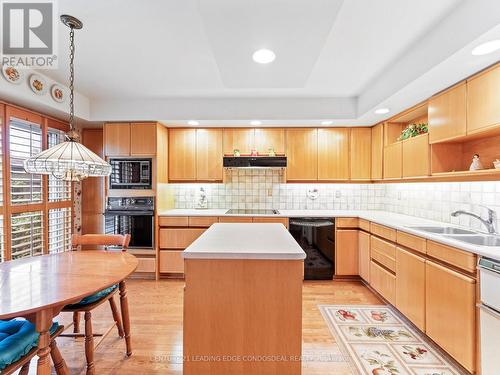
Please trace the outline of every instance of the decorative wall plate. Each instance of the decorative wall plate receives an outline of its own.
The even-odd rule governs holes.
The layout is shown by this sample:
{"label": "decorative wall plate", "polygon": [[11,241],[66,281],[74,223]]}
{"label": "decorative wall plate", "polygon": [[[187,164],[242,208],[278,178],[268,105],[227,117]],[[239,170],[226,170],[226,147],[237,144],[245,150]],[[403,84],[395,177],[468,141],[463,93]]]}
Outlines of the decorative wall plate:
{"label": "decorative wall plate", "polygon": [[11,66],[2,66],[2,73],[5,79],[9,82],[15,84],[19,84],[23,81],[24,75],[23,71],[22,70],[15,68]]}
{"label": "decorative wall plate", "polygon": [[66,95],[65,91],[63,87],[57,84],[53,84],[51,88],[51,95],[54,101],[58,102],[59,103],[63,103],[66,99]]}
{"label": "decorative wall plate", "polygon": [[45,79],[39,75],[37,74],[33,74],[30,76],[29,83],[30,87],[34,93],[35,92],[38,95],[44,95],[47,91],[47,84]]}

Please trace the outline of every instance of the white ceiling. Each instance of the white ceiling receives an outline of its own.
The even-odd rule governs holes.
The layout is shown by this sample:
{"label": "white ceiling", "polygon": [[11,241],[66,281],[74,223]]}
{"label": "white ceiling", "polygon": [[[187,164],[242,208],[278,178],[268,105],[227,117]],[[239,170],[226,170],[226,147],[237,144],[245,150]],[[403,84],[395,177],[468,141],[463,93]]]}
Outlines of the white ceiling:
{"label": "white ceiling", "polygon": [[[500,2],[496,0],[201,0],[58,0],[59,13],[67,13],[82,19],[85,28],[76,33],[76,86],[78,91],[90,99],[89,121],[124,120],[160,120],[167,123],[181,124],[190,119],[197,119],[203,124],[245,124],[247,120],[262,119],[267,124],[285,123],[302,124],[328,119],[345,124],[373,124],[381,118],[373,115],[373,108],[386,104],[393,110],[414,104],[429,90],[428,86],[404,96],[405,100],[390,102],[390,98],[416,83],[432,70],[450,59],[454,65],[464,64],[451,58],[500,24]],[[68,82],[67,29],[61,25],[59,32],[59,70],[43,72],[59,82]],[[276,61],[267,65],[259,65],[251,60],[252,53],[258,48],[270,48],[276,53]],[[492,62],[495,56],[481,59],[479,65],[467,66],[465,73],[470,73]],[[448,77],[441,82],[437,77],[431,86],[434,92],[444,88],[454,77]],[[456,74],[464,74],[464,70],[455,67]]]}

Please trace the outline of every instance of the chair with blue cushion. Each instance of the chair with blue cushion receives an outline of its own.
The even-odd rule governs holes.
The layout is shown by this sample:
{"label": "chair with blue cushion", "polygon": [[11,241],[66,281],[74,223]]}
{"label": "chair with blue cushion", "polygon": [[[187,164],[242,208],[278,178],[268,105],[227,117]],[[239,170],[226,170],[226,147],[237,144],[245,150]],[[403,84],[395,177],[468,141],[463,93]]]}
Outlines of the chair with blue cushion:
{"label": "chair with blue cushion", "polygon": [[[112,328],[116,325],[119,337],[124,338],[124,333],[122,325],[122,321],[113,297],[118,290],[118,285],[113,285],[109,287],[91,295],[85,297],[77,303],[65,306],[62,312],[73,312],[73,325],[74,329],[72,334],[63,334],[64,337],[85,337],[85,352],[87,364],[87,368],[86,375],[92,375],[95,373],[94,359],[94,351],[100,344],[105,337],[111,332]],[[95,250],[104,246],[105,251],[111,247],[123,251],[127,250],[130,240],[130,234],[124,235],[113,235],[88,234],[84,235],[72,235],[72,246],[73,250],[84,250],[87,248]],[[92,315],[91,311],[107,301],[110,303],[114,324],[103,334],[94,334],[92,330]],[[80,312],[84,312],[85,328],[85,334],[79,334]],[[101,337],[99,341],[94,345],[94,337]]]}
{"label": "chair with blue cushion", "polygon": [[[19,375],[27,375],[28,373],[31,359],[37,354],[39,334],[36,330],[34,324],[24,319],[14,319],[10,320],[0,320],[0,375],[9,375],[14,373],[20,369]],[[57,374],[61,374],[65,364],[63,359],[56,344],[55,338],[63,331],[64,327],[54,322],[49,332],[51,335],[50,352]]]}

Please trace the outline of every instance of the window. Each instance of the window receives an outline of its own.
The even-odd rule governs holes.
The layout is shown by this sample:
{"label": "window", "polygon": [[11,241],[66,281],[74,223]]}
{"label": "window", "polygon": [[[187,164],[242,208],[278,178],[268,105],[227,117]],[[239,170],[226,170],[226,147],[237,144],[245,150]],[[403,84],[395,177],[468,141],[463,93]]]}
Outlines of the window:
{"label": "window", "polygon": [[53,209],[49,210],[48,225],[48,241],[49,253],[56,253],[71,250],[71,226],[72,220],[71,208],[63,208],[61,209]]}
{"label": "window", "polygon": [[12,215],[11,223],[12,259],[16,259],[24,257],[42,254],[43,242],[43,215],[42,211],[34,211],[28,212],[17,213]]}
{"label": "window", "polygon": [[[67,200],[71,199],[71,182],[62,181],[58,179],[53,176],[49,175],[48,180],[48,200],[53,202],[54,201],[60,201]],[[60,143],[64,142],[65,138],[65,133],[61,130],[49,128],[47,132],[47,140],[48,148],[52,147]]]}
{"label": "window", "polygon": [[[72,227],[72,184],[61,181],[52,176],[32,175],[24,172],[24,160],[63,141],[65,133],[68,129],[67,124],[20,108],[0,103],[0,261],[3,261],[70,250]],[[2,182],[2,169],[11,177]],[[2,183],[8,196],[2,198]],[[7,146],[2,150],[2,137]]]}
{"label": "window", "polygon": [[9,136],[10,154],[11,184],[11,204],[25,204],[42,202],[42,176],[29,174],[24,171],[23,161],[31,156],[41,152],[41,147],[42,133],[40,125],[20,120],[16,118],[10,118],[10,132]]}

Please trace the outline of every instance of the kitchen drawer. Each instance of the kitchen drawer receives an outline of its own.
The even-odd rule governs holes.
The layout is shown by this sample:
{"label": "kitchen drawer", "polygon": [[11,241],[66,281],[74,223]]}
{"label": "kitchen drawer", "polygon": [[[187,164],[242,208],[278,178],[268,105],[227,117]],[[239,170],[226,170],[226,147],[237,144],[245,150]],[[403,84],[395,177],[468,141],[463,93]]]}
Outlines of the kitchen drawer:
{"label": "kitchen drawer", "polygon": [[394,305],[395,303],[395,294],[396,276],[391,273],[372,261],[370,269],[370,285],[388,301]]}
{"label": "kitchen drawer", "polygon": [[406,247],[424,254],[427,252],[427,241],[423,238],[419,237],[399,231],[397,231],[397,243]]}
{"label": "kitchen drawer", "polygon": [[393,244],[377,237],[371,235],[370,242],[371,254],[371,258],[377,261],[392,271],[395,271],[395,266],[396,246]]}
{"label": "kitchen drawer", "polygon": [[253,218],[252,217],[244,216],[225,216],[223,217],[219,217],[219,222],[222,223],[249,223],[253,222]]}
{"label": "kitchen drawer", "polygon": [[279,223],[283,224],[287,229],[288,227],[288,218],[284,218],[266,217],[254,217],[253,220],[254,223]]}
{"label": "kitchen drawer", "polygon": [[167,227],[187,227],[188,225],[188,217],[171,217],[161,216],[158,218],[159,222],[159,226],[162,227],[162,226]]}
{"label": "kitchen drawer", "polygon": [[337,218],[336,221],[336,227],[339,228],[358,228],[359,224],[359,219],[357,218]]}
{"label": "kitchen drawer", "polygon": [[381,225],[371,222],[370,227],[370,231],[371,233],[383,238],[387,239],[395,243],[397,235],[396,234],[396,230],[389,228],[385,226]]}
{"label": "kitchen drawer", "polygon": [[474,254],[444,245],[428,240],[427,243],[427,253],[428,255],[462,269],[471,273],[475,273],[476,269],[476,257]]}
{"label": "kitchen drawer", "polygon": [[205,217],[199,216],[195,216],[197,217],[189,217],[189,218],[188,222],[190,227],[209,227],[213,224],[219,222],[218,217],[209,216]]}
{"label": "kitchen drawer", "polygon": [[152,273],[156,272],[156,262],[155,258],[139,258],[138,256],[138,265],[135,271],[136,272]]}
{"label": "kitchen drawer", "polygon": [[207,228],[161,228],[160,231],[159,239],[160,249],[184,249],[187,247],[204,232]]}
{"label": "kitchen drawer", "polygon": [[165,250],[167,251],[160,251],[160,260],[159,265],[160,273],[184,273],[184,260],[182,256],[183,251]]}
{"label": "kitchen drawer", "polygon": [[370,232],[370,222],[367,220],[363,219],[359,219],[359,228],[367,232]]}

